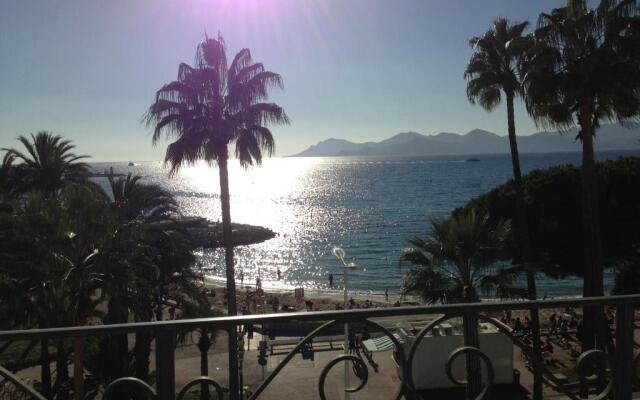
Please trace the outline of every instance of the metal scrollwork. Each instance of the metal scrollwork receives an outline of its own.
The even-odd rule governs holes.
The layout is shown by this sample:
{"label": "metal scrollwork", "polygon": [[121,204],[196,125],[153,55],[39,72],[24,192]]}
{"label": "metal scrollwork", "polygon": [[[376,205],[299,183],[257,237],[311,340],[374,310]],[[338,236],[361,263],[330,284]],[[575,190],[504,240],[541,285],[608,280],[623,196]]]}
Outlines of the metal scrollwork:
{"label": "metal scrollwork", "polygon": [[115,388],[125,386],[133,386],[142,389],[147,398],[151,399],[155,399],[157,395],[155,390],[145,382],[137,378],[133,377],[125,377],[114,380],[110,383],[106,388],[103,395],[103,400],[109,400],[111,395],[115,389]]}
{"label": "metal scrollwork", "polygon": [[[531,357],[533,349],[512,333],[510,328],[503,323],[485,315],[478,314],[479,319],[494,326],[501,332],[511,339],[513,343],[520,347],[523,352],[530,356],[530,361],[535,367],[540,369],[546,379],[553,383],[556,390],[563,393],[573,400],[580,400],[580,398],[570,391],[565,383],[560,382],[544,363],[536,363],[535,357]],[[599,359],[609,366],[611,365],[610,357],[603,351],[594,349],[583,352],[578,357],[575,368],[581,379],[586,378],[586,371],[587,361],[595,359]],[[600,400],[605,398],[610,395],[613,388],[613,382],[611,379],[603,391],[594,397],[589,400]],[[634,372],[640,364],[640,352],[634,359]]]}
{"label": "metal scrollwork", "polygon": [[[323,331],[345,321],[337,319],[325,323],[303,338],[285,357],[251,396],[250,400],[256,400],[278,374],[301,349],[310,342]],[[347,392],[357,392],[364,388],[368,381],[368,369],[366,365],[360,358],[350,355],[343,354],[330,361],[322,370],[319,381],[320,398],[325,399],[324,386],[327,375],[332,367],[341,362],[354,362],[363,372],[358,386],[347,389]],[[399,355],[397,360],[400,368],[400,373],[403,377],[407,368],[404,353],[401,343],[398,340],[389,330],[377,323],[366,319],[355,319],[347,322],[363,324],[373,329],[383,332],[394,344]],[[401,378],[402,382],[395,398],[399,400],[403,394],[406,380]]]}
{"label": "metal scrollwork", "polygon": [[34,400],[46,400],[45,398],[32,388],[26,384],[19,378],[6,369],[0,365],[0,376],[2,376],[15,385],[21,391],[29,396]]}
{"label": "metal scrollwork", "polygon": [[468,346],[464,346],[453,351],[449,356],[445,366],[445,370],[448,377],[454,384],[462,386],[469,384],[466,380],[460,380],[454,376],[452,370],[453,363],[461,354],[469,353],[477,355],[484,363],[487,369],[487,384],[483,386],[482,391],[477,395],[476,400],[480,400],[485,399],[488,394],[490,389],[494,382],[494,373],[493,366],[488,356],[476,347]]}
{"label": "metal scrollwork", "polygon": [[345,388],[345,392],[354,393],[360,391],[366,384],[368,380],[368,369],[365,363],[358,357],[344,354],[337,357],[330,361],[323,369],[320,375],[319,382],[319,394],[321,399],[325,400],[326,398],[324,387],[327,376],[333,366],[341,362],[352,362],[360,366],[363,373],[359,378],[360,382],[356,387]]}
{"label": "metal scrollwork", "polygon": [[[610,360],[608,355],[602,350],[592,349],[584,352],[579,356],[577,360],[576,369],[581,379],[586,379],[588,373],[586,370],[588,366],[588,362],[592,360],[600,360],[606,365],[610,365]],[[604,399],[608,397],[613,388],[613,380],[609,379],[607,386],[599,393],[594,397],[590,400],[600,400]]]}
{"label": "metal scrollwork", "polygon": [[443,322],[447,320],[451,319],[456,316],[448,314],[437,318],[424,327],[415,337],[411,347],[409,351],[408,358],[406,364],[407,367],[406,374],[404,374],[405,382],[411,390],[415,391],[415,385],[413,379],[413,375],[412,371],[413,367],[413,361],[417,350],[424,337],[432,330],[437,326]]}
{"label": "metal scrollwork", "polygon": [[184,386],[180,391],[177,396],[177,400],[182,400],[188,391],[188,390],[197,385],[205,384],[208,386],[212,386],[216,391],[219,400],[223,400],[223,388],[218,382],[211,378],[206,376],[201,376],[191,381]]}

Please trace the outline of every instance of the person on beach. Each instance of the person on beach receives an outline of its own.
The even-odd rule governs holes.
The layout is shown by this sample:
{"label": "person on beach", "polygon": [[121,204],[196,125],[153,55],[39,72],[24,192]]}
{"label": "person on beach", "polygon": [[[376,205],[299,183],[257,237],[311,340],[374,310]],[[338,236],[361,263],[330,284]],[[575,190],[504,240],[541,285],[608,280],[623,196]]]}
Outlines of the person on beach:
{"label": "person on beach", "polygon": [[332,287],[333,287],[333,275],[334,274],[330,273],[328,278],[329,280],[329,286]]}
{"label": "person on beach", "polygon": [[388,290],[389,289],[385,288],[385,294],[384,292],[385,300],[387,303],[389,300]]}
{"label": "person on beach", "polygon": [[522,323],[520,319],[520,317],[516,317],[514,324],[514,328],[513,329],[515,334],[522,332],[523,328]]}
{"label": "person on beach", "polygon": [[360,340],[364,341],[367,340],[371,338],[370,334],[368,332],[366,327],[364,327],[362,331],[361,337],[362,339]]}
{"label": "person on beach", "polygon": [[549,330],[550,334],[554,334],[557,333],[557,315],[554,311],[549,318]]}
{"label": "person on beach", "polygon": [[350,331],[348,335],[348,346],[349,346],[348,350],[349,354],[351,354],[355,352],[356,346],[356,341],[355,334],[352,332],[354,331]]}

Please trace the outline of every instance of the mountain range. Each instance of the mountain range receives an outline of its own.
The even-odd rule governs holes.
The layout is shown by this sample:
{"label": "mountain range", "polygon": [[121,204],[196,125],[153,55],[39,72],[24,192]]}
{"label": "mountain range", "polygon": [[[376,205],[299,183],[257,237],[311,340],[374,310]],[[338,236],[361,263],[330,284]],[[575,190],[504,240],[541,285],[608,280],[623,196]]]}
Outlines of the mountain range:
{"label": "mountain range", "polygon": [[[491,132],[479,129],[475,129],[463,135],[455,133],[442,132],[434,135],[425,135],[415,132],[407,132],[399,133],[387,139],[377,142],[354,143],[346,140],[333,138],[322,141],[291,157],[367,156],[426,156],[449,155],[490,154],[508,153],[510,150],[508,138]],[[562,152],[581,151],[581,145],[576,139],[578,130],[574,128],[562,134],[555,132],[539,132],[529,135],[518,136],[518,148],[521,153]],[[619,125],[604,125],[597,130],[595,145],[595,150],[607,150],[636,149],[640,148],[640,128],[634,127],[630,129]]]}

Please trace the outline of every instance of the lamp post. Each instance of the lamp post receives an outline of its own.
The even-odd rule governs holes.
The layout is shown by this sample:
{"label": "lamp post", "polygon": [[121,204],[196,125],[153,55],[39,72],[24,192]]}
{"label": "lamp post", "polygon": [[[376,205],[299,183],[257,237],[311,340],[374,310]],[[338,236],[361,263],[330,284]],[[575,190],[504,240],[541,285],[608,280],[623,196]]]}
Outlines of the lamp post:
{"label": "lamp post", "polygon": [[[346,310],[348,306],[348,271],[357,267],[356,263],[350,262],[348,263],[345,259],[346,255],[345,251],[339,247],[334,247],[332,251],[333,255],[340,260],[343,265],[344,277],[344,309]],[[349,400],[349,392],[347,391],[349,387],[349,367],[348,361],[345,361],[344,380],[345,400]],[[347,353],[349,347],[348,332],[348,324],[349,323],[345,322],[344,327],[344,344],[345,353]]]}

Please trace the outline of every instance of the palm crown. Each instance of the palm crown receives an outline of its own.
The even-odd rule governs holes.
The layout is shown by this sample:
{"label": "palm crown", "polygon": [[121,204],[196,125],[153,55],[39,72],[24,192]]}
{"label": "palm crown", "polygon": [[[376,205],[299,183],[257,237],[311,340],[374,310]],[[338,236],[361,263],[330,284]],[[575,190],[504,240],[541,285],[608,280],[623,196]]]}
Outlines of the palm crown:
{"label": "palm crown", "polygon": [[5,149],[8,157],[22,162],[15,167],[14,173],[19,192],[37,191],[49,196],[53,196],[60,192],[66,182],[84,182],[89,174],[89,170],[87,164],[81,161],[88,156],[73,154],[74,145],[60,136],[44,131],[40,131],[35,135],[31,134],[30,139],[24,136],[19,136],[18,139],[26,150],[26,154],[16,149]]}
{"label": "palm crown", "polygon": [[504,243],[510,233],[510,222],[501,220],[494,224],[490,223],[487,215],[470,210],[458,213],[444,220],[432,220],[431,225],[431,232],[426,239],[415,237],[408,240],[412,247],[401,255],[401,262],[408,262],[415,267],[407,273],[401,290],[406,294],[416,294],[429,303],[442,302],[462,302],[479,301],[478,289],[494,293],[500,297],[522,296],[526,291],[512,287],[513,281],[519,271],[517,267],[499,269],[497,273],[491,273],[490,267],[498,260],[505,258]]}
{"label": "palm crown", "polygon": [[[550,14],[542,13],[539,18],[538,25],[534,35],[536,44],[523,64],[527,108],[537,122],[544,126],[566,128],[574,125],[573,115],[577,115],[579,124],[597,127],[601,120],[622,121],[635,117],[640,106],[638,91],[640,84],[640,23],[632,16],[639,12],[633,1],[602,1],[596,9],[589,10],[584,0],[571,0],[566,7],[554,9]],[[582,121],[583,116],[588,122]]]}
{"label": "palm crown", "polygon": [[227,145],[235,141],[235,153],[242,166],[261,163],[263,150],[270,155],[274,150],[273,136],[267,127],[268,123],[288,123],[288,118],[281,107],[273,103],[266,103],[269,87],[282,87],[281,77],[277,74],[266,70],[261,63],[254,63],[248,49],[240,50],[228,67],[226,56],[226,47],[223,39],[220,35],[217,39],[207,38],[197,47],[195,67],[180,63],[177,80],[165,85],[157,92],[155,101],[148,110],[145,118],[148,124],[154,126],[153,142],[157,143],[163,134],[176,140],[167,147],[165,162],[170,164],[174,173],[181,165],[194,163],[201,159],[211,162],[219,162],[222,157],[227,157]]}
{"label": "palm crown", "polygon": [[113,198],[112,207],[121,221],[128,222],[138,218],[147,221],[155,221],[166,217],[172,214],[177,214],[179,210],[177,202],[171,193],[156,184],[147,184],[140,182],[142,176],[129,174],[125,177],[120,177],[116,178],[112,168],[107,174],[106,173]]}
{"label": "palm crown", "polygon": [[505,18],[497,18],[489,30],[482,36],[470,39],[470,45],[475,49],[463,76],[468,79],[467,90],[467,97],[473,104],[478,103],[488,111],[492,110],[501,102],[501,90],[515,95],[520,93],[520,77],[518,71],[518,64],[519,56],[526,47],[526,41],[522,40],[522,34],[528,25],[527,21],[514,24],[510,24]]}

